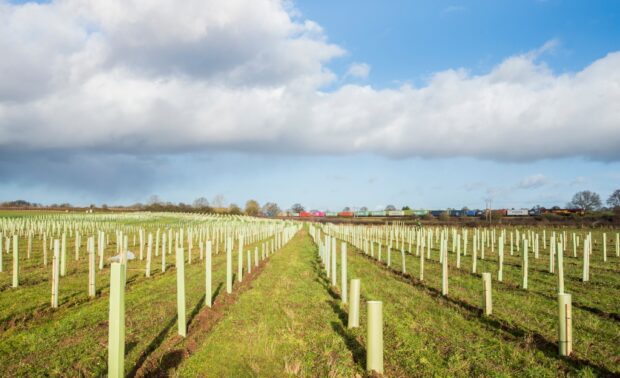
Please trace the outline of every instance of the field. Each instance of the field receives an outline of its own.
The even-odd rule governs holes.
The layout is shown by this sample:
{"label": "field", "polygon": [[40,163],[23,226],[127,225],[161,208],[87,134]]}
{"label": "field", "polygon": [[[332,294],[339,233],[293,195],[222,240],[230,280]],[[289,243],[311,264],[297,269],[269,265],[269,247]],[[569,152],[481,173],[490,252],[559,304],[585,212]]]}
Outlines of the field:
{"label": "field", "polygon": [[[484,228],[347,225],[317,224],[243,217],[158,213],[104,214],[18,213],[0,213],[3,271],[0,275],[0,376],[108,376],[110,317],[110,258],[128,249],[136,258],[125,262],[127,273],[124,289],[124,341],[123,376],[201,376],[224,377],[265,376],[317,376],[346,377],[378,374],[367,372],[367,301],[375,300],[383,302],[383,375],[392,377],[433,376],[620,376],[620,258],[617,243],[618,230],[524,227]],[[565,357],[558,354],[558,249],[562,247],[564,292],[572,295],[572,353]],[[349,305],[342,302],[341,257],[343,242],[346,246],[347,279],[361,279],[360,328],[347,328]],[[53,240],[61,241],[64,233],[66,242],[66,273],[58,279],[58,308],[51,307]],[[183,258],[186,337],[179,335],[177,255]],[[492,273],[492,314],[484,316],[482,272]],[[337,255],[336,286],[327,275],[325,260],[329,249]],[[95,294],[89,297],[89,237],[93,237]],[[212,290],[205,289],[207,241],[212,243]],[[590,233],[592,249],[589,259],[589,280],[583,281],[584,248]],[[441,240],[446,244],[447,286],[442,287]],[[523,288],[524,239],[528,244],[528,288]],[[14,240],[18,240],[18,285],[14,288]],[[227,293],[227,248],[232,256],[231,292]],[[564,244],[556,248],[550,274],[551,238]],[[498,280],[500,243],[503,247],[503,281]],[[146,274],[149,234],[152,239],[149,278]],[[474,242],[476,246],[476,273],[472,273]],[[165,255],[162,250],[164,233],[167,237]],[[162,257],[166,256],[166,272],[162,271]],[[206,305],[208,292],[213,305]]]}

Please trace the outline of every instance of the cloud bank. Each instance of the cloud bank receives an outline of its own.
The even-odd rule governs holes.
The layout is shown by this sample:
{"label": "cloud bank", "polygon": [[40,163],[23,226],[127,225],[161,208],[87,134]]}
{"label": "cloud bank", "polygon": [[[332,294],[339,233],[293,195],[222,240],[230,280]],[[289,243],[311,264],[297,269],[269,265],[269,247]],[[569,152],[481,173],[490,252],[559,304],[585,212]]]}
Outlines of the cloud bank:
{"label": "cloud bank", "polygon": [[[143,1],[120,0],[92,1],[62,0],[44,4],[27,3],[21,6],[0,1],[0,143],[0,151],[5,153],[79,153],[90,152],[141,155],[223,150],[263,153],[343,154],[372,153],[389,157],[469,157],[499,161],[521,161],[578,156],[596,160],[620,161],[620,52],[612,52],[577,72],[557,74],[551,71],[535,52],[509,57],[486,73],[475,75],[462,68],[438,72],[430,76],[424,85],[377,89],[369,85],[347,84],[324,90],[339,81],[337,76],[327,65],[348,52],[330,41],[320,25],[303,17],[289,2],[270,0],[186,1],[181,4],[171,0]],[[356,76],[364,77],[370,70],[356,70]]]}

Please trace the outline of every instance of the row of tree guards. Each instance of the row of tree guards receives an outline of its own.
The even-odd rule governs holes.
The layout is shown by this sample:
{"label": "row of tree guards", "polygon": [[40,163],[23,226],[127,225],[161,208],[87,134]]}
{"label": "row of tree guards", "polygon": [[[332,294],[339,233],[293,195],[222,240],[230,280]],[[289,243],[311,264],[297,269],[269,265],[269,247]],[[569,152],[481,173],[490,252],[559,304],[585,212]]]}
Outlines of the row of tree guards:
{"label": "row of tree guards", "polygon": [[[124,377],[124,355],[125,333],[124,310],[125,306],[124,297],[127,258],[122,257],[120,262],[112,262],[111,267],[110,288],[108,362],[109,377]],[[184,248],[178,247],[176,252],[177,304],[177,316],[178,334],[183,337],[187,336],[186,310],[185,299],[185,257]],[[263,260],[268,258],[286,244],[300,229],[301,225],[290,225],[277,229],[273,236],[276,241],[275,249],[262,256]],[[205,306],[212,307],[212,254],[211,241],[207,241],[206,246],[205,273]],[[251,273],[251,260],[249,250],[246,255],[248,260],[248,270],[244,270],[243,262],[244,250],[244,236],[240,234],[238,242],[238,271],[237,275],[238,281],[242,282],[244,272]],[[232,293],[233,280],[232,269],[232,254],[233,238],[229,236],[226,240],[227,272],[226,276],[227,294]],[[255,252],[255,267],[259,266],[258,255]],[[120,256],[126,256],[125,252]]]}
{"label": "row of tree guards", "polygon": [[[340,276],[341,298],[344,305],[349,301],[349,327],[359,327],[359,279],[351,279],[351,289],[347,295],[347,242],[378,262],[384,262],[388,269],[392,269],[392,250],[400,248],[401,258],[401,273],[407,274],[405,253],[420,257],[419,281],[424,281],[424,261],[431,258],[433,244],[438,245],[441,268],[441,293],[445,296],[449,295],[448,267],[450,235],[452,239],[452,251],[455,256],[456,269],[461,269],[461,255],[467,256],[469,240],[471,243],[472,262],[471,273],[477,273],[477,260],[485,258],[485,249],[494,253],[497,246],[498,254],[497,281],[503,282],[503,270],[504,250],[510,239],[510,255],[521,254],[522,289],[528,290],[528,267],[530,253],[536,259],[541,258],[541,251],[548,251],[549,272],[557,276],[558,324],[558,351],[561,356],[569,356],[572,350],[571,295],[564,292],[564,256],[566,249],[572,246],[573,258],[578,259],[577,251],[582,243],[582,282],[588,282],[590,278],[589,262],[593,253],[593,240],[591,232],[581,235],[559,231],[549,232],[549,242],[547,246],[547,230],[489,229],[423,228],[399,226],[360,226],[327,224],[310,226],[310,233],[318,248],[318,252],[327,277],[333,287],[337,287],[337,239],[341,240]],[[368,301],[367,371],[383,372],[382,301]],[[483,272],[481,286],[481,308],[483,316],[492,316],[493,309],[492,292],[492,276],[490,272]],[[603,233],[601,246],[603,263],[607,262],[607,234]],[[620,237],[615,233],[616,256],[620,257]],[[384,249],[387,256],[383,256]]]}
{"label": "row of tree guards", "polygon": [[[184,246],[188,247],[187,260],[190,265],[193,259],[196,243],[199,248],[199,259],[203,260],[207,241],[215,242],[215,253],[219,254],[220,245],[232,237],[235,243],[244,238],[251,243],[263,240],[261,255],[273,251],[277,238],[266,241],[268,235],[276,235],[277,228],[288,222],[272,221],[241,217],[203,216],[191,214],[183,214],[179,216],[178,225],[154,220],[164,215],[136,213],[110,216],[81,215],[78,222],[74,216],[43,216],[21,219],[4,218],[0,220],[0,272],[4,272],[3,261],[4,254],[13,254],[12,273],[12,287],[17,288],[20,282],[20,260],[24,260],[23,247],[20,251],[20,238],[27,239],[26,260],[30,261],[38,255],[33,249],[33,239],[39,239],[41,247],[41,264],[43,268],[48,267],[48,255],[52,254],[50,279],[52,290],[52,307],[57,307],[57,298],[60,278],[67,276],[68,248],[68,239],[73,238],[75,249],[75,261],[79,261],[83,251],[82,236],[90,234],[85,243],[88,259],[88,271],[87,292],[89,296],[96,296],[96,270],[102,271],[110,262],[118,261],[121,251],[129,251],[129,241],[133,239],[133,247],[138,248],[140,264],[144,263],[143,267],[146,277],[150,277],[153,267],[153,255],[161,258],[161,272],[165,272],[170,262],[165,259],[172,251]],[[123,226],[123,221],[146,222],[138,226]],[[116,237],[115,252],[109,253],[109,246]],[[130,251],[128,260],[134,259],[134,253]],[[94,217],[102,221],[85,221]],[[258,245],[254,253],[258,256]]]}
{"label": "row of tree guards", "polygon": [[[367,318],[366,369],[370,372],[374,371],[383,375],[383,309],[381,301],[367,301]],[[347,290],[348,279],[347,270],[347,243],[343,241],[341,244],[340,280],[341,298],[343,304],[348,306],[348,328],[356,328],[360,326],[359,320],[361,281],[360,279],[351,279],[350,286],[350,291]],[[318,253],[325,271],[326,275],[332,286],[337,287],[336,268],[337,261],[336,238],[332,236],[325,234],[322,240],[320,229],[310,224],[310,234],[318,248]]]}
{"label": "row of tree guards", "polygon": [[[147,278],[159,266],[164,273],[173,260],[178,268],[180,262],[192,264],[196,257],[205,264],[205,291],[210,294],[211,255],[226,251],[227,293],[233,292],[233,251],[237,249],[237,281],[243,279],[244,245],[257,244],[254,249],[245,251],[246,272],[252,269],[252,251],[255,263],[264,258],[282,246],[286,229],[289,236],[298,226],[293,223],[235,216],[221,216],[190,214],[131,213],[127,214],[60,214],[0,219],[0,272],[4,272],[6,255],[10,260],[11,287],[20,288],[20,270],[23,263],[34,273],[36,264],[50,274],[51,306],[58,308],[63,277],[81,273],[67,268],[72,248],[77,262],[87,254],[88,280],[84,281],[86,295],[96,297],[97,273],[109,266],[111,279],[114,274],[112,267],[117,263],[124,266],[122,283],[126,278],[127,266],[142,270]],[[548,259],[548,271],[557,277],[560,354],[570,354],[572,338],[571,329],[571,296],[564,292],[564,259],[569,258],[581,265],[583,283],[590,280],[590,260],[596,259],[604,264],[614,255],[620,257],[620,238],[618,232],[603,232],[595,239],[590,230],[570,231],[566,229],[522,228],[517,227],[499,228],[415,227],[401,225],[379,226],[328,225],[312,226],[314,238],[321,250],[321,257],[331,284],[337,286],[336,238],[348,243],[367,255],[392,267],[392,251],[400,251],[402,272],[407,274],[405,254],[415,255],[420,260],[419,280],[424,282],[424,262],[439,250],[438,258],[441,265],[441,293],[449,296],[449,258],[457,269],[463,269],[461,257],[471,255],[471,273],[478,273],[478,261],[487,259],[488,253],[497,254],[497,282],[503,282],[504,255],[521,256],[521,288],[528,290],[529,259]],[[342,301],[349,306],[350,313],[355,311],[355,289],[359,293],[359,284],[346,279],[346,252],[340,256]],[[492,316],[491,272],[482,272],[482,305],[484,314]],[[206,295],[205,304],[210,306],[212,295]],[[182,269],[177,268],[177,275],[183,277]],[[184,285],[177,289],[184,292]]]}
{"label": "row of tree guards", "polygon": [[[237,281],[242,282],[244,276],[288,242],[301,227],[297,222],[270,220],[238,216],[225,216],[194,214],[182,214],[133,213],[129,214],[98,215],[92,214],[45,215],[20,218],[0,218],[0,272],[3,272],[3,258],[5,254],[13,254],[12,288],[20,289],[20,262],[26,259],[32,272],[37,271],[36,262],[30,259],[40,259],[41,269],[50,269],[48,265],[51,259],[50,285],[51,289],[51,308],[58,308],[63,277],[80,273],[67,270],[69,241],[74,240],[75,261],[79,261],[85,252],[87,256],[88,279],[85,283],[85,291],[89,297],[96,297],[96,274],[109,266],[110,272],[108,363],[109,377],[124,377],[125,311],[125,290],[128,269],[143,270],[145,277],[151,277],[156,257],[161,258],[161,272],[165,273],[171,261],[168,257],[174,252],[174,265],[176,272],[177,296],[178,335],[187,336],[185,293],[185,264],[192,264],[198,251],[199,259],[204,265],[205,289],[205,306],[211,307],[213,298],[212,285],[212,254],[219,254],[221,245],[226,252],[226,286],[228,295],[233,292],[233,250],[237,249]],[[33,248],[35,239],[40,243],[40,254]],[[26,246],[20,246],[20,239],[27,240]],[[130,244],[136,253],[129,250]],[[253,247],[253,251],[244,249]]]}
{"label": "row of tree guards", "polygon": [[[87,253],[96,252],[95,261],[101,271],[104,267],[106,250],[112,235],[116,235],[116,254],[129,245],[129,237],[133,237],[133,246],[138,247],[141,262],[146,252],[145,276],[150,276],[152,268],[153,248],[155,257],[161,256],[161,271],[165,272],[167,265],[166,256],[175,249],[187,238],[188,262],[192,263],[194,242],[198,243],[202,261],[206,238],[215,241],[217,255],[230,223],[225,217],[215,217],[210,226],[186,226],[174,231],[172,227],[155,223],[144,226],[130,226],[120,227],[116,221],[119,215],[102,217],[107,222],[87,221],[92,216],[81,215],[80,221],[54,216],[16,219],[8,218],[0,220],[0,272],[4,270],[3,255],[12,253],[12,287],[19,287],[20,254],[19,238],[27,239],[26,259],[30,259],[32,255],[33,238],[37,237],[42,241],[42,265],[48,266],[48,255],[56,239],[60,240],[59,268],[61,277],[66,276],[68,237],[73,238],[75,247],[75,259],[79,260],[82,244],[82,236],[91,233],[96,240],[87,242]],[[443,256],[447,254],[450,235],[452,240],[452,250],[456,255],[456,267],[461,269],[461,255],[467,255],[470,240],[473,254],[471,272],[477,274],[477,261],[485,258],[485,250],[495,251],[496,244],[499,251],[497,279],[503,282],[503,270],[504,250],[510,235],[510,255],[532,248],[534,258],[538,260],[541,250],[549,250],[549,273],[555,273],[556,258],[561,259],[566,250],[572,249],[572,257],[576,259],[581,243],[583,248],[582,279],[585,283],[590,280],[590,262],[594,241],[590,232],[583,233],[560,231],[535,230],[505,229],[489,229],[425,228],[418,230],[412,227],[394,226],[389,228],[375,227],[365,227],[367,235],[354,235],[370,245],[370,254],[374,256],[375,245],[381,261],[382,247],[387,248],[387,265],[391,265],[392,248],[400,248],[403,261],[406,243],[410,254],[414,242],[416,256],[420,256],[420,280],[424,275],[424,250],[426,250],[426,259],[431,259],[433,244],[440,244],[439,260],[443,264]],[[242,230],[255,238],[269,231],[269,224],[254,224]],[[523,277],[522,286],[527,289],[528,277],[529,253],[521,253]],[[601,247],[603,263],[608,261],[608,235],[603,231]],[[615,254],[620,257],[620,235],[615,232]],[[563,284],[563,264],[558,264],[559,284]],[[89,288],[94,281],[94,272],[89,272]],[[138,214],[138,219],[148,221],[148,215]],[[442,291],[447,292],[447,284],[442,286]],[[155,230],[149,233],[145,242],[147,229]],[[403,262],[402,267],[406,273],[406,268]],[[441,269],[447,271],[447,265]]]}

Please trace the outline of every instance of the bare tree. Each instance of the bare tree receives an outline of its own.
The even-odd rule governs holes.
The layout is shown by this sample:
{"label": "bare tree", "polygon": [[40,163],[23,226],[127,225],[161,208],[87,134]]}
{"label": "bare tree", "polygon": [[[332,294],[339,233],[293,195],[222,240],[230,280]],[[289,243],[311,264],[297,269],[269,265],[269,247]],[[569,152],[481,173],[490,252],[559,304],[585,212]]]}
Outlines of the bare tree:
{"label": "bare tree", "polygon": [[600,197],[597,193],[587,190],[576,193],[573,197],[572,201],[568,205],[569,207],[576,208],[588,211],[596,210],[601,207],[601,201]]}
{"label": "bare tree", "polygon": [[295,203],[291,208],[292,211],[297,213],[305,211],[305,209],[301,204],[297,203]]}
{"label": "bare tree", "polygon": [[213,207],[218,208],[224,208],[225,206],[225,199],[224,195],[220,194],[218,194],[213,198],[212,203]]}
{"label": "bare tree", "polygon": [[261,209],[259,203],[255,200],[250,199],[246,202],[245,207],[245,214],[248,215],[255,216],[259,215]]}
{"label": "bare tree", "polygon": [[163,203],[158,195],[151,195],[148,200],[147,203],[150,205],[157,205]]}
{"label": "bare tree", "polygon": [[193,207],[196,208],[204,208],[209,206],[209,202],[207,198],[203,197],[198,197],[200,198],[195,199],[193,203]]}
{"label": "bare tree", "polygon": [[396,207],[393,205],[390,205],[386,206],[385,210],[388,211],[392,211],[396,210]]}
{"label": "bare tree", "polygon": [[263,206],[262,211],[266,216],[271,217],[275,217],[281,211],[277,204],[273,202],[268,202]]}
{"label": "bare tree", "polygon": [[350,207],[346,206],[347,207],[344,207],[342,211],[345,212],[349,212],[351,211]]}
{"label": "bare tree", "polygon": [[620,189],[616,189],[610,196],[607,200],[606,202],[609,207],[614,208],[620,208]]}
{"label": "bare tree", "polygon": [[360,209],[360,211],[368,211],[368,208],[366,206],[362,206]]}

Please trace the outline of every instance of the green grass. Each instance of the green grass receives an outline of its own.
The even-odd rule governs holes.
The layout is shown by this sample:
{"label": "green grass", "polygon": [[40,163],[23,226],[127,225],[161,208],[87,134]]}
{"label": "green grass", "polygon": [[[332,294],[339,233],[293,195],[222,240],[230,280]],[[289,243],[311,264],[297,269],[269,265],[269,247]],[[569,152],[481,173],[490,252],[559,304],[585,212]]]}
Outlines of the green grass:
{"label": "green grass", "polygon": [[[591,261],[591,282],[581,283],[582,248],[578,250],[578,258],[573,258],[571,244],[565,254],[565,291],[573,295],[573,356],[561,359],[557,352],[557,317],[556,276],[548,273],[548,251],[541,251],[539,260],[530,255],[529,290],[521,289],[521,258],[517,251],[510,257],[509,238],[505,250],[504,283],[497,282],[497,245],[493,253],[487,247],[485,260],[478,260],[478,274],[471,274],[471,243],[457,270],[454,252],[449,255],[449,295],[441,297],[441,268],[436,247],[425,264],[424,281],[419,281],[419,257],[406,252],[405,259],[408,275],[402,276],[401,251],[393,247],[390,268],[348,245],[348,277],[362,279],[361,329],[346,329],[347,308],[340,303],[338,288],[329,287],[315,246],[305,230],[297,234],[285,247],[270,257],[262,272],[235,299],[218,309],[218,320],[201,334],[190,356],[182,358],[167,373],[180,376],[317,376],[348,377],[365,375],[366,300],[384,301],[385,371],[387,376],[404,377],[451,376],[528,376],[532,377],[620,375],[620,259],[615,254],[615,233],[608,233],[608,262],[602,262],[601,231],[593,230],[595,246]],[[84,237],[79,261],[75,261],[73,237],[67,240],[67,275],[60,280],[60,308],[50,309],[52,253],[48,253],[49,266],[42,266],[42,242],[35,236],[31,259],[26,258],[26,239],[20,238],[20,288],[11,288],[12,255],[4,254],[4,272],[0,274],[0,376],[99,376],[106,375],[109,268],[97,272],[97,298],[87,298],[87,262]],[[173,255],[168,254],[168,271],[161,273],[161,257],[153,257],[151,278],[144,277],[144,261],[130,261],[126,291],[126,374],[143,364],[146,358],[165,354],[176,334],[176,274]],[[204,262],[199,260],[197,242],[193,250],[193,264],[186,266],[186,309],[192,337],[194,318],[211,310],[204,307]],[[142,227],[152,230],[180,220],[172,217],[108,220],[99,223],[111,236],[117,227],[131,233]],[[213,260],[213,289],[221,299],[225,288],[225,252],[222,244]],[[481,316],[482,272],[493,273],[493,316]],[[116,254],[115,239],[111,239],[105,256]],[[192,341],[190,336],[171,347],[185,347]],[[233,270],[236,274],[237,248],[233,250]],[[387,241],[383,240],[383,259],[385,263]],[[245,246],[251,251],[263,241]],[[338,281],[340,285],[340,257],[338,253]]]}
{"label": "green grass", "polygon": [[226,313],[225,318],[212,331],[197,352],[181,365],[178,375],[183,376],[245,377],[261,376],[270,377],[292,375],[326,377],[350,377],[363,373],[364,367],[357,363],[347,345],[349,341],[344,330],[339,307],[330,295],[316,268],[316,250],[306,233],[302,232],[272,258],[261,275],[252,283],[253,288],[242,296]]}
{"label": "green grass", "polygon": [[[4,328],[0,338],[0,370],[3,376],[103,376],[107,370],[107,337],[109,268],[97,273],[98,296],[92,299],[87,298],[87,275],[86,260],[83,256],[78,262],[74,261],[74,251],[72,247],[68,251],[68,274],[60,280],[60,306],[56,311],[49,308],[51,285],[45,277],[48,273],[40,267],[42,251],[36,254],[28,262],[24,253],[20,256],[24,263],[22,274],[24,283],[18,289],[6,288],[0,293],[0,302]],[[151,278],[144,277],[144,261],[129,262],[126,292],[126,355],[125,370],[128,374],[138,362],[166,339],[176,334],[176,273],[174,267],[174,255],[167,255],[168,270],[161,274],[161,257],[153,257]],[[198,259],[198,248],[194,247],[193,263],[186,266],[186,311],[188,318],[204,305],[204,262]],[[213,255],[213,290],[225,285],[225,254],[221,245],[219,255]],[[236,249],[233,253],[233,266],[236,273]],[[245,249],[252,249],[259,244],[248,244]],[[110,253],[116,250],[112,243],[108,249]]]}
{"label": "green grass", "polygon": [[[602,261],[592,261],[592,282],[580,283],[580,264],[571,257],[567,259],[566,291],[573,294],[574,353],[570,360],[557,357],[557,321],[556,278],[545,271],[546,263],[543,255],[537,260],[530,258],[530,289],[526,291],[519,288],[521,280],[520,258],[507,256],[504,268],[504,283],[496,282],[496,267],[497,249],[494,255],[487,251],[486,261],[478,261],[478,272],[493,271],[493,292],[494,314],[488,319],[480,316],[482,285],[481,275],[471,275],[471,251],[462,261],[461,271],[455,268],[455,255],[449,256],[449,296],[440,296],[441,280],[441,267],[437,261],[425,261],[425,281],[414,279],[419,276],[419,257],[406,254],[407,272],[415,278],[402,278],[397,272],[402,271],[400,250],[392,250],[392,268],[361,255],[359,250],[349,251],[350,276],[362,279],[363,293],[371,299],[385,300],[386,333],[394,332],[394,354],[387,359],[399,355],[393,362],[407,375],[492,375],[496,374],[538,376],[608,374],[620,374],[620,324],[617,317],[619,308],[617,300],[620,288],[619,259],[614,256],[603,266]],[[436,259],[439,253],[436,249],[432,254]],[[386,252],[384,248],[382,260],[386,261]]]}

